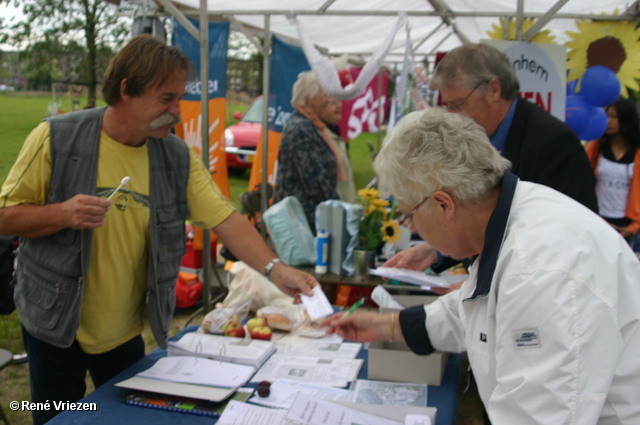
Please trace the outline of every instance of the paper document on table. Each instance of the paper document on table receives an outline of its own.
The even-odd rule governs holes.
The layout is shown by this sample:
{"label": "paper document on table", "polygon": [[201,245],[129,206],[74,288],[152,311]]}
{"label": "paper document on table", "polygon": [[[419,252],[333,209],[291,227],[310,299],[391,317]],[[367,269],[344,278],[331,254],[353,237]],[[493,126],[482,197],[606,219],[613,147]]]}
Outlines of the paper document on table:
{"label": "paper document on table", "polygon": [[311,357],[291,356],[280,355],[276,354],[271,357],[258,371],[253,377],[251,382],[259,382],[263,380],[274,381],[282,378],[328,386],[337,387],[346,387],[350,382],[355,380],[363,363],[362,359],[324,359]]}
{"label": "paper document on table", "polygon": [[281,347],[281,344],[278,344],[278,354],[282,354],[285,352],[290,355],[297,356],[322,358],[335,359],[355,359],[359,353],[362,347],[362,343],[338,342],[328,342],[321,340],[319,341],[313,340],[303,346],[296,346],[292,348],[285,347]]}
{"label": "paper document on table", "polygon": [[255,368],[247,365],[236,364],[201,358],[175,356],[171,356],[161,358],[150,368],[136,375],[141,377],[174,382],[228,388],[234,388],[244,385],[255,372]]}
{"label": "paper document on table", "polygon": [[329,302],[320,285],[318,285],[312,288],[314,294],[310,297],[303,294],[300,295],[301,300],[307,311],[312,322],[330,315],[334,313],[333,308]]}
{"label": "paper document on table", "polygon": [[216,425],[284,425],[287,423],[285,418],[286,412],[282,410],[277,410],[253,405],[246,403],[231,400],[220,417],[218,419]]}
{"label": "paper document on table", "polygon": [[435,287],[446,288],[455,283],[465,280],[469,275],[438,275],[440,276],[431,275],[418,271],[400,268],[388,267],[379,267],[376,269],[370,270],[370,274],[372,274],[392,279],[411,284],[429,287]]}
{"label": "paper document on table", "polygon": [[351,391],[330,387],[311,384],[285,379],[279,379],[271,384],[270,389],[270,395],[267,397],[260,397],[254,396],[248,401],[270,407],[284,409],[289,409],[299,392],[304,392],[312,396],[317,399],[328,400],[338,400],[349,401],[351,398]]}
{"label": "paper document on table", "polygon": [[383,405],[418,406],[423,407],[427,407],[427,385],[410,383],[396,382],[361,380],[356,380],[354,388],[354,393],[352,401],[356,403]]}
{"label": "paper document on table", "polygon": [[328,401],[315,399],[312,395],[302,392],[297,395],[297,397],[287,413],[286,418],[291,421],[307,425],[324,425],[328,424],[337,425],[350,425],[354,424],[363,425],[404,425],[404,423],[389,419],[384,418],[377,416]]}
{"label": "paper document on table", "polygon": [[426,415],[418,414],[410,414],[405,417],[405,425],[432,425],[432,422],[430,417]]}

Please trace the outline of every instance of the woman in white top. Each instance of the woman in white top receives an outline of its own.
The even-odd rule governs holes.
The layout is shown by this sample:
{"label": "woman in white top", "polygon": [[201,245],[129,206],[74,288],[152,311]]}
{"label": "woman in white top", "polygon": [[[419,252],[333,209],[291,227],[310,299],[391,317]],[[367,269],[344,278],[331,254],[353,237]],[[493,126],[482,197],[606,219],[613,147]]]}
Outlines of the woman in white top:
{"label": "woman in white top", "polygon": [[[638,115],[633,99],[620,99],[605,108],[608,116],[608,124],[606,132],[599,140],[591,142],[586,146],[587,152],[597,177],[596,191],[598,198],[600,215],[608,222],[633,246],[640,226],[640,129]],[[640,247],[636,245],[636,252],[640,251]]]}

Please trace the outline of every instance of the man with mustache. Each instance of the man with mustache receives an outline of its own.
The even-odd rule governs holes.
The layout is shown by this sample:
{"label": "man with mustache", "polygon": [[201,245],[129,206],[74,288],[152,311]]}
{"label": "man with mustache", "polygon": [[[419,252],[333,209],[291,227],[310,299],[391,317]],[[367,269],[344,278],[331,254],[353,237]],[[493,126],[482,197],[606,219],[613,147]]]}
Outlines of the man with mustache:
{"label": "man with mustache", "polygon": [[[192,65],[180,51],[146,34],[133,38],[110,62],[103,79],[103,96],[108,106],[80,111],[50,118],[39,125],[28,137],[0,193],[0,234],[10,234],[22,237],[16,273],[15,300],[23,327],[23,339],[29,356],[32,403],[74,402],[85,396],[85,371],[89,370],[96,388],[144,356],[144,343],[141,336],[145,312],[157,343],[165,348],[175,302],[175,283],[186,244],[184,223],[186,219],[203,228],[212,228],[236,256],[269,277],[282,291],[296,298],[318,283],[313,277],[283,264],[265,244],[255,229],[221,194],[198,155],[169,131],[180,118],[179,100],[183,96]],[[54,409],[33,411],[34,424],[43,424],[60,412]],[[119,189],[115,189],[126,175],[130,183]]]}

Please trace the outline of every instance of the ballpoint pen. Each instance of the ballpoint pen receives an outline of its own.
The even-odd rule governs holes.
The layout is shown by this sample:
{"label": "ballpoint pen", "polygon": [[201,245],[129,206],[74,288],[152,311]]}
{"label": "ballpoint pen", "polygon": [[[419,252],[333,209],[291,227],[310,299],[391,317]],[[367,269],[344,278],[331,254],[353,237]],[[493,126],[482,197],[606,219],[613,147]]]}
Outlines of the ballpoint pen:
{"label": "ballpoint pen", "polygon": [[361,298],[351,306],[348,310],[346,315],[350,315],[351,314],[357,309],[363,305],[365,299],[363,298]]}

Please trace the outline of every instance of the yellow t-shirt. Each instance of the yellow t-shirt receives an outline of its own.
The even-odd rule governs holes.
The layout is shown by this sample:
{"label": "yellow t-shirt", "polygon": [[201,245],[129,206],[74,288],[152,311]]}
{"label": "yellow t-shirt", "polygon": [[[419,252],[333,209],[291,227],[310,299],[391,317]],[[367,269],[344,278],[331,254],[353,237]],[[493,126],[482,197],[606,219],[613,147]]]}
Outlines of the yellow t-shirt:
{"label": "yellow t-shirt", "polygon": [[[85,281],[79,331],[76,336],[83,350],[92,355],[111,350],[142,332],[149,239],[149,179],[148,146],[130,147],[117,142],[101,131],[96,195],[107,198],[120,183],[124,176],[130,176],[130,181],[111,200],[112,204],[102,227],[94,230],[89,271]],[[46,204],[51,176],[51,164],[48,122],[42,122],[28,137],[0,193],[0,206],[11,206],[25,203],[39,205]],[[197,154],[190,149],[190,172],[187,190],[187,200],[191,221],[204,228],[214,227],[226,219],[233,210],[233,206],[220,192]]]}

